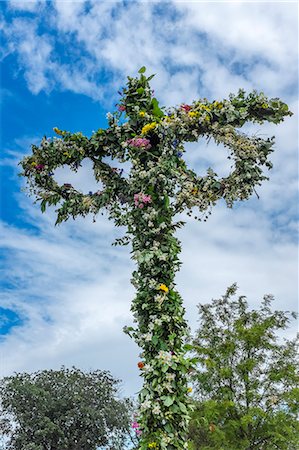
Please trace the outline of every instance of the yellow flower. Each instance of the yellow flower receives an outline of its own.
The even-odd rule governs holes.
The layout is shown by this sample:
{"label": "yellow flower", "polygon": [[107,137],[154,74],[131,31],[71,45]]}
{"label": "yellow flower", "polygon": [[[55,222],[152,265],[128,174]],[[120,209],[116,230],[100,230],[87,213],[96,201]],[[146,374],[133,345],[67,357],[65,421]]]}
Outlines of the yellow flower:
{"label": "yellow flower", "polygon": [[157,448],[157,443],[156,442],[152,442],[148,444],[148,448]]}
{"label": "yellow flower", "polygon": [[66,132],[58,129],[57,127],[54,127],[53,130],[56,134],[63,136],[67,133]]}
{"label": "yellow flower", "polygon": [[151,122],[153,123],[147,124],[142,128],[141,133],[144,135],[148,133],[150,131],[155,128],[157,124],[156,122]]}
{"label": "yellow flower", "polygon": [[167,293],[168,293],[169,289],[168,288],[165,284],[160,284],[159,289]]}
{"label": "yellow flower", "polygon": [[197,111],[191,111],[187,114],[191,117],[199,117],[200,113]]}
{"label": "yellow flower", "polygon": [[139,116],[144,117],[145,116],[145,112],[144,111],[140,111],[139,114]]}
{"label": "yellow flower", "polygon": [[188,393],[190,393],[192,392],[192,387],[188,387],[188,391],[187,389]]}
{"label": "yellow flower", "polygon": [[208,106],[201,103],[197,106],[199,106],[199,108],[208,112],[212,111],[210,110],[212,109]]}
{"label": "yellow flower", "polygon": [[37,166],[37,163],[36,162],[32,162],[31,165],[33,167]]}
{"label": "yellow flower", "polygon": [[192,189],[191,193],[194,195],[196,195],[198,192],[198,188],[196,187]]}
{"label": "yellow flower", "polygon": [[264,103],[260,106],[265,109],[268,108],[268,104],[266,103]]}
{"label": "yellow flower", "polygon": [[213,103],[213,106],[219,109],[221,109],[223,107],[223,103],[216,101]]}
{"label": "yellow flower", "polygon": [[62,154],[70,158],[72,156],[67,152],[65,152]]}
{"label": "yellow flower", "polygon": [[211,119],[210,116],[207,116],[203,119],[207,122],[210,122]]}

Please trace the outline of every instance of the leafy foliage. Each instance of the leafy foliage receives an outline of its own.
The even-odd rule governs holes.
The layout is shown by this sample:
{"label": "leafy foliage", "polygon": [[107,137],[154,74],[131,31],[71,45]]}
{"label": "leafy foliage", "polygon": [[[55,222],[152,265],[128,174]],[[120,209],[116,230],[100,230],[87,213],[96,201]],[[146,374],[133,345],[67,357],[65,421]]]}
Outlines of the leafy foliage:
{"label": "leafy foliage", "polygon": [[130,421],[130,405],[128,401],[117,399],[117,388],[118,380],[113,379],[109,372],[97,371],[85,373],[76,368],[68,369],[63,368],[59,371],[45,370],[31,374],[25,373],[18,373],[13,376],[4,378],[1,382],[1,411],[0,428],[1,434],[9,438],[8,449],[15,450],[95,450],[102,445],[112,450],[122,450],[129,433]]}
{"label": "leafy foliage", "polygon": [[[21,175],[27,178],[29,190],[41,204],[42,212],[49,205],[57,205],[57,223],[90,213],[96,214],[104,208],[116,226],[126,226],[126,236],[117,240],[118,244],[132,243],[132,257],[138,265],[131,280],[137,291],[132,307],[136,327],[126,327],[126,331],[142,349],[138,366],[144,379],[144,385],[139,395],[140,407],[136,429],[140,438],[139,449],[180,450],[187,448],[186,436],[191,409],[187,379],[195,361],[186,357],[185,339],[188,330],[181,298],[175,287],[174,277],[179,268],[180,241],[173,234],[184,223],[176,221],[176,215],[186,210],[191,215],[196,208],[202,217],[207,218],[213,205],[222,198],[230,208],[236,200],[246,200],[267,177],[262,170],[272,168],[268,158],[273,149],[274,140],[247,136],[236,129],[248,121],[262,123],[266,121],[278,123],[291,114],[287,105],[277,99],[267,99],[263,93],[253,92],[247,96],[243,90],[220,102],[201,99],[189,104],[167,109],[159,105],[149,84],[152,77],[145,77],[146,68],[142,67],[137,78],[128,77],[128,82],[121,92],[117,111],[107,115],[109,127],[105,130],[99,128],[89,139],[81,134],[54,129],[59,138],[44,138],[39,146],[33,146],[31,155],[24,158],[21,164],[23,171]],[[189,168],[183,158],[185,142],[197,141],[202,136],[228,148],[232,166],[228,176],[221,178],[211,169],[199,176]],[[86,157],[92,161],[96,180],[102,184],[103,189],[96,192],[82,193],[68,183],[59,186],[54,177],[56,168],[67,165],[76,172]],[[121,163],[130,162],[131,171],[127,174],[121,169],[112,166],[106,160],[110,158]]]}
{"label": "leafy foliage", "polygon": [[245,297],[233,298],[237,288],[233,284],[221,299],[213,300],[211,304],[199,305],[200,320],[199,327],[194,340],[194,347],[199,363],[194,379],[196,388],[196,407],[190,429],[190,437],[194,444],[194,450],[220,449],[227,450],[295,450],[299,443],[299,368],[297,356],[298,339],[279,342],[277,332],[287,328],[291,315],[286,312],[271,310],[272,296],[265,296],[258,310],[249,310]]}

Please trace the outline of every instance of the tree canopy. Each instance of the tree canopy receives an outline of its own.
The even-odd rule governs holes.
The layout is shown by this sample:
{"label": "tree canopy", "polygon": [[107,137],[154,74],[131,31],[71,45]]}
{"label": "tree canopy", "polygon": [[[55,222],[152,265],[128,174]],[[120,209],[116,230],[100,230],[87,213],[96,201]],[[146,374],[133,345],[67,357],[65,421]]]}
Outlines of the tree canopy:
{"label": "tree canopy", "polygon": [[270,294],[265,296],[258,309],[250,310],[245,296],[235,297],[237,287],[233,284],[223,297],[208,304],[199,304],[199,327],[195,335],[193,344],[199,363],[194,376],[196,407],[190,429],[190,437],[194,445],[194,450],[295,450],[299,444],[299,367],[297,354],[298,346],[298,339],[282,340],[278,333],[288,328],[291,317],[296,314],[271,309],[273,298]]}
{"label": "tree canopy", "polygon": [[130,406],[128,401],[119,399],[117,395],[119,381],[113,378],[109,372],[98,370],[86,373],[76,368],[69,369],[63,368],[57,371],[51,370],[45,370],[33,373],[19,373],[1,380],[0,390],[1,402],[0,433],[8,439],[7,450],[95,450],[100,446],[113,450],[123,450],[130,426]]}

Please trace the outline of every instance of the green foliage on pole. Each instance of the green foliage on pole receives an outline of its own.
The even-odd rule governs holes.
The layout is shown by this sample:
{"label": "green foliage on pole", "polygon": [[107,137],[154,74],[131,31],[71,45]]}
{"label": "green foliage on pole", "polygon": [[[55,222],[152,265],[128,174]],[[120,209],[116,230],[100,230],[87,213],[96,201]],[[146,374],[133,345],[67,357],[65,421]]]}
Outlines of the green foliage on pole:
{"label": "green foliage on pole", "polygon": [[292,313],[271,310],[273,298],[267,294],[264,298],[258,310],[250,310],[245,297],[233,298],[237,288],[233,284],[222,298],[209,304],[199,305],[199,327],[194,339],[195,354],[199,361],[199,365],[193,377],[196,389],[195,396],[197,402],[190,428],[190,437],[194,445],[193,450],[296,450],[299,445],[299,384],[298,339],[280,341],[278,332],[287,329]]}
{"label": "green foliage on pole", "polygon": [[24,373],[19,373],[1,380],[0,388],[1,404],[0,429],[1,435],[8,438],[7,450],[95,450],[100,446],[113,450],[122,450],[130,429],[130,404],[125,400],[119,400],[117,394],[119,381],[115,379],[107,372],[98,370],[86,373],[76,368],[68,369],[63,368],[57,371],[51,370],[40,371],[32,374]]}
{"label": "green foliage on pole", "polygon": [[[136,327],[127,327],[125,331],[133,337],[142,350],[138,366],[144,379],[144,386],[139,395],[140,407],[138,422],[140,426],[137,430],[140,438],[140,450],[151,448],[162,450],[180,450],[188,448],[186,438],[191,407],[186,379],[195,362],[185,356],[187,350],[183,345],[187,331],[181,297],[175,288],[174,277],[179,268],[180,241],[175,237],[175,231],[185,223],[176,220],[176,215],[185,211],[190,215],[194,209],[199,210],[200,218],[206,218],[217,201],[223,198],[230,208],[236,200],[246,200],[267,177],[262,170],[272,168],[267,156],[273,151],[274,140],[247,136],[236,129],[248,121],[262,123],[266,121],[278,123],[291,114],[286,104],[277,99],[267,99],[263,93],[253,92],[247,96],[243,90],[223,101],[196,100],[190,105],[183,104],[169,109],[160,106],[149,85],[152,76],[146,78],[143,66],[137,78],[128,77],[127,86],[122,90],[117,112],[108,115],[108,129],[99,129],[88,138],[79,133],[72,133],[55,128],[58,137],[51,139],[44,138],[39,146],[32,146],[32,154],[21,161],[23,169],[22,175],[27,178],[29,190],[40,203],[43,212],[50,205],[57,205],[57,223],[91,213],[95,215],[104,208],[116,226],[125,226],[127,231],[125,237],[117,239],[116,244],[132,244],[132,257],[136,262],[136,269],[133,274],[132,282],[137,291],[132,307]],[[228,148],[233,167],[227,177],[219,177],[211,168],[201,177],[188,167],[184,159],[184,142],[197,141],[202,136]],[[68,183],[60,185],[55,181],[54,172],[58,167],[68,166],[76,172],[85,158],[92,160],[95,179],[103,185],[100,191],[83,193]],[[121,163],[130,162],[130,170],[127,175],[122,169],[113,167],[106,161],[108,157]]]}

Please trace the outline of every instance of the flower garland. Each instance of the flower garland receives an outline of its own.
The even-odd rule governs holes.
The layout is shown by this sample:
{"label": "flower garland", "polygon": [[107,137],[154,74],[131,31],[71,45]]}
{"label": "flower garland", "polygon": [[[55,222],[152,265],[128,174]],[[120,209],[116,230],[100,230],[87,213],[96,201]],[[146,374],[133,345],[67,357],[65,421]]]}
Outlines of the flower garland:
{"label": "flower garland", "polygon": [[[181,298],[175,287],[175,275],[180,266],[179,255],[181,248],[174,232],[184,223],[175,221],[175,216],[184,211],[191,215],[196,207],[206,218],[212,206],[222,197],[230,208],[235,201],[247,199],[266,177],[262,169],[272,168],[267,156],[273,151],[274,140],[247,136],[235,130],[247,121],[280,123],[284,117],[292,114],[286,105],[278,99],[268,99],[261,93],[254,92],[246,96],[242,90],[235,96],[231,95],[228,100],[209,102],[205,99],[166,110],[160,108],[149,84],[151,78],[144,75],[145,68],[141,68],[139,78],[129,78],[126,87],[120,92],[121,98],[116,113],[107,115],[109,126],[106,130],[100,129],[88,138],[79,133],[74,134],[54,128],[58,137],[51,139],[44,138],[39,146],[32,146],[32,154],[22,160],[23,175],[27,178],[30,193],[39,201],[43,213],[48,205],[57,205],[57,224],[79,215],[96,214],[104,207],[117,226],[127,226],[127,235],[115,242],[119,244],[132,243],[132,256],[137,266],[131,278],[137,292],[132,304],[135,327],[125,327],[125,332],[133,337],[142,350],[138,367],[144,379],[144,385],[139,394],[140,409],[132,425],[139,438],[139,449],[176,450],[187,449],[186,437],[191,406],[188,375],[196,361],[185,357],[189,347],[184,344],[188,330]],[[234,165],[229,176],[220,179],[211,168],[203,177],[188,169],[184,158],[184,142],[199,140],[201,136],[214,139],[217,144],[222,144],[228,148]],[[76,172],[86,157],[92,161],[95,179],[104,186],[101,190],[84,194],[66,182],[60,186],[54,178],[56,168],[67,165]],[[106,157],[132,163],[129,175],[103,161]],[[120,121],[124,114],[127,121]]]}

